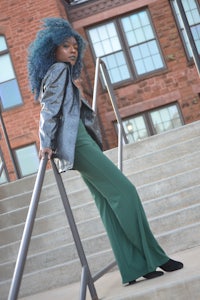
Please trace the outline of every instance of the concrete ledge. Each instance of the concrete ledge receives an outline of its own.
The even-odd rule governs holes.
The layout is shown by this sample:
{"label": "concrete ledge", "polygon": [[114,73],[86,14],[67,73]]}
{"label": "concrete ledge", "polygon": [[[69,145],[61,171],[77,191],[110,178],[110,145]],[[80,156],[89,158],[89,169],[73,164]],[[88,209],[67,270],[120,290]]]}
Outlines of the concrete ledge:
{"label": "concrete ledge", "polygon": [[[195,300],[199,299],[200,291],[200,260],[198,259],[200,251],[200,246],[174,254],[172,258],[182,261],[184,264],[184,269],[170,273],[165,273],[165,275],[156,279],[148,280],[140,279],[135,285],[124,287],[122,285],[120,275],[118,271],[111,272],[106,274],[95,283],[95,285],[99,299],[104,300],[175,300],[189,300],[187,299]],[[78,300],[79,298],[80,282],[57,289],[51,290],[46,292],[23,298],[19,300],[64,300],[69,299]],[[91,299],[89,292],[87,292],[87,300]]]}

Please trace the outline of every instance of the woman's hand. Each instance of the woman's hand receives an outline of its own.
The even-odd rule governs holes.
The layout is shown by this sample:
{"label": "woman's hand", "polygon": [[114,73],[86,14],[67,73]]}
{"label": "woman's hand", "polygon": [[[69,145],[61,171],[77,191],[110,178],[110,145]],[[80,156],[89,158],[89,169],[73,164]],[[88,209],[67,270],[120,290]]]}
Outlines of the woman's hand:
{"label": "woman's hand", "polygon": [[45,158],[45,154],[49,155],[48,156],[49,161],[50,160],[53,153],[52,149],[48,148],[42,148],[44,149],[40,149],[39,152],[39,157],[40,159],[44,159]]}

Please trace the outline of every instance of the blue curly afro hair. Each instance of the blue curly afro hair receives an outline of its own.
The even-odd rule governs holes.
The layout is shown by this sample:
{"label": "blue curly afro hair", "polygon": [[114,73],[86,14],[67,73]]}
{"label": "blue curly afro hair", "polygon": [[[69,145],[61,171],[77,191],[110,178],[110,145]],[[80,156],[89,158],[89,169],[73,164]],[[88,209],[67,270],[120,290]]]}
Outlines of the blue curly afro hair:
{"label": "blue curly afro hair", "polygon": [[52,64],[56,62],[55,57],[55,52],[56,48],[64,42],[67,38],[74,37],[78,44],[78,57],[76,63],[73,67],[72,75],[74,80],[80,76],[82,65],[82,61],[83,53],[86,44],[84,40],[71,26],[65,19],[59,18],[47,18],[42,20],[43,22],[43,28],[37,33],[36,38],[30,45],[28,51],[28,69],[29,79],[31,87],[32,92],[35,93],[35,98],[37,99],[39,94],[41,82],[45,75],[48,69]]}

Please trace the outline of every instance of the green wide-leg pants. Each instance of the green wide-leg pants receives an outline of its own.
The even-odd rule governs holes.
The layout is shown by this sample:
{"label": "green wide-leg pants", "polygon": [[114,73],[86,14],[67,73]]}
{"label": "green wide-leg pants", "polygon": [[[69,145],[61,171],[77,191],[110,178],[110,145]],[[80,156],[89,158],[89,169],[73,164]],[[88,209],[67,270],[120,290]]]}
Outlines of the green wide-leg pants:
{"label": "green wide-leg pants", "polygon": [[159,266],[168,261],[169,257],[167,256],[154,237],[149,226],[141,201],[134,186],[112,162],[107,158],[88,134],[82,122],[80,121],[75,151],[74,169],[79,171],[92,194],[107,232],[111,244],[121,275],[123,283],[127,283],[155,270]]}

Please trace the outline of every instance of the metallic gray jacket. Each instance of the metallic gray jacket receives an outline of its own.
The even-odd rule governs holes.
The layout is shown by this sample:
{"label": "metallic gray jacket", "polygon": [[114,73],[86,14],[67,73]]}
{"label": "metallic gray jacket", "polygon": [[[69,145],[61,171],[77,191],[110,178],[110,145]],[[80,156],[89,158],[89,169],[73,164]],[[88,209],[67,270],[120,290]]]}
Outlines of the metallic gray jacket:
{"label": "metallic gray jacket", "polygon": [[39,98],[41,103],[40,123],[39,132],[41,148],[51,148],[55,154],[54,160],[60,173],[73,168],[76,141],[79,123],[81,117],[86,128],[91,136],[99,144],[100,148],[102,144],[100,130],[96,119],[96,115],[88,104],[84,99],[80,99],[79,91],[72,81],[70,64],[58,62],[52,65],[47,72],[42,82],[40,94]]}

